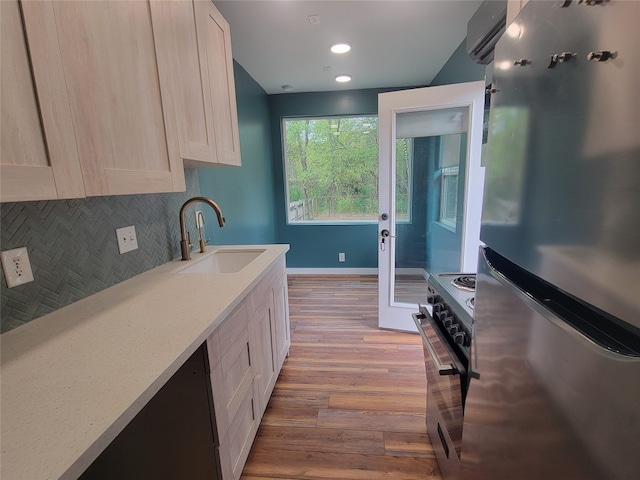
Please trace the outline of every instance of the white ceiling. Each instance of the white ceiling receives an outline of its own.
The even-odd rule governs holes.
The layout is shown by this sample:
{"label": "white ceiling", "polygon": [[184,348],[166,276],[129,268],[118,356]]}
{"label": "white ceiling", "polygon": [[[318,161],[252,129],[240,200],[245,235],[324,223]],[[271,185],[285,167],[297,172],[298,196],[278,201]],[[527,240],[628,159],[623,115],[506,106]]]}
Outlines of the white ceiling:
{"label": "white ceiling", "polygon": [[[230,24],[232,40],[233,56],[262,87],[269,94],[283,93],[282,85],[291,85],[294,92],[310,92],[383,87],[427,86],[466,36],[466,24],[480,4],[482,0],[363,0],[359,1],[335,0],[214,0],[215,4]],[[345,54],[337,55],[330,52],[330,46],[339,41],[349,42],[353,49]],[[333,79],[340,73],[352,74],[353,80],[346,84],[339,84]],[[319,15],[320,23],[312,26],[308,17]]]}

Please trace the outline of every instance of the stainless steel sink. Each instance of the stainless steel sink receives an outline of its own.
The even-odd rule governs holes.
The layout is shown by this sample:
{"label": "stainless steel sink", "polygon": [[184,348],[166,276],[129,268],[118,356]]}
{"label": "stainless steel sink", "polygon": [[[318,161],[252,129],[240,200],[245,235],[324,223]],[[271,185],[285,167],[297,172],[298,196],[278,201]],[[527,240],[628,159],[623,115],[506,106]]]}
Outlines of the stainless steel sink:
{"label": "stainless steel sink", "polygon": [[217,249],[212,253],[199,260],[185,267],[178,268],[174,273],[207,273],[214,274],[235,273],[240,271],[267,250],[263,249]]}

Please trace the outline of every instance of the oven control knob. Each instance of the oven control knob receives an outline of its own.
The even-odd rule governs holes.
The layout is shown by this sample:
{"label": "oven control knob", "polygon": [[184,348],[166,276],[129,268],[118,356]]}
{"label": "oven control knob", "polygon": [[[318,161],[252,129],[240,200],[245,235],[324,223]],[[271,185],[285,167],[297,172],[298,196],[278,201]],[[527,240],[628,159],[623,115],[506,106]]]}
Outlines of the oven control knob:
{"label": "oven control knob", "polygon": [[435,304],[441,301],[441,297],[439,295],[433,294],[427,296],[427,303],[431,304]]}
{"label": "oven control knob", "polygon": [[465,333],[461,331],[462,332],[458,332],[453,335],[453,339],[455,343],[460,345],[465,346],[467,342],[467,337]]}
{"label": "oven control knob", "polygon": [[454,324],[449,327],[448,328],[449,333],[452,335],[454,335],[458,333],[460,329],[459,325],[458,325],[454,323]]}
{"label": "oven control knob", "polygon": [[447,316],[442,322],[445,328],[447,328],[453,325],[454,324],[454,320],[453,317],[449,316]]}
{"label": "oven control knob", "polygon": [[434,305],[433,303],[432,311],[435,313],[445,310],[445,305],[442,303],[435,303]]}
{"label": "oven control knob", "polygon": [[435,316],[441,323],[449,316],[449,312],[445,309],[443,309],[436,313],[435,312]]}

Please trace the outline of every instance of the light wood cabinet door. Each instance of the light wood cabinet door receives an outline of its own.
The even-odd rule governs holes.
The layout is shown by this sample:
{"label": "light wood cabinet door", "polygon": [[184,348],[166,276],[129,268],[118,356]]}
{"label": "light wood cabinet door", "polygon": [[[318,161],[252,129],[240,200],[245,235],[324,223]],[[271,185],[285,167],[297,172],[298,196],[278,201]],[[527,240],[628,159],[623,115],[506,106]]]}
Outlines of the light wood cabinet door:
{"label": "light wood cabinet door", "polygon": [[169,0],[152,2],[151,7],[154,29],[158,32],[156,44],[163,91],[170,91],[174,103],[180,155],[185,165],[191,167],[204,167],[222,165],[232,165],[237,166],[241,165],[236,99],[229,25],[210,0]]}
{"label": "light wood cabinet door", "polygon": [[208,348],[218,348],[219,361],[211,366],[211,377],[212,389],[218,434],[221,439],[225,438],[243,400],[248,395],[253,395],[255,348],[252,348],[249,330],[250,317],[245,303],[241,303],[223,323],[209,341]]}
{"label": "light wood cabinet door", "polygon": [[[54,28],[54,12],[51,4],[39,6],[26,2],[22,6],[15,0],[0,1],[1,35],[1,116],[0,201],[28,201],[84,197],[84,188],[62,65],[57,42],[46,41]],[[30,14],[30,21],[24,30],[22,7]]]}
{"label": "light wood cabinet door", "polygon": [[275,353],[277,371],[279,372],[287,356],[288,356],[291,343],[290,332],[290,326],[288,300],[288,292],[287,277],[285,273],[280,279],[274,287],[273,292],[274,303],[275,331],[275,343],[274,347]]}
{"label": "light wood cabinet door", "polygon": [[[86,193],[88,196],[181,191],[185,190],[184,171],[179,156],[171,97],[161,95],[155,51],[152,20],[149,1],[110,2],[101,1],[45,2],[24,2],[45,9],[52,3],[55,16],[55,29],[48,33],[48,42],[59,44]],[[28,28],[32,20],[25,9],[25,20]]]}
{"label": "light wood cabinet door", "polygon": [[206,51],[199,45],[196,29],[193,1],[188,0],[151,1],[151,12],[156,34],[156,45],[161,84],[161,88],[173,97],[180,155],[186,166],[209,166],[216,161],[216,143],[211,105],[207,74],[206,64]]}
{"label": "light wood cabinet door", "polygon": [[514,19],[526,4],[530,0],[508,0],[507,5],[507,15],[506,22],[507,28],[511,24]]}
{"label": "light wood cabinet door", "polygon": [[259,307],[254,314],[252,326],[252,332],[259,355],[254,364],[259,392],[259,411],[261,416],[264,413],[277,379],[279,371],[277,364],[275,345],[275,315],[272,290],[267,295],[263,297]]}
{"label": "light wood cabinet door", "polygon": [[239,480],[249,454],[260,423],[260,416],[258,409],[257,391],[254,389],[239,399],[239,403],[236,415],[233,418],[227,435],[221,439],[219,449],[220,463],[223,480]]}
{"label": "light wood cabinet door", "polygon": [[[205,107],[212,111],[213,126],[216,144],[216,162],[219,164],[240,166],[241,161],[236,98],[230,30],[228,23],[216,8],[210,0],[194,0],[196,30],[201,61],[203,83],[208,91],[208,101],[205,95]],[[201,57],[204,53],[206,60]]]}

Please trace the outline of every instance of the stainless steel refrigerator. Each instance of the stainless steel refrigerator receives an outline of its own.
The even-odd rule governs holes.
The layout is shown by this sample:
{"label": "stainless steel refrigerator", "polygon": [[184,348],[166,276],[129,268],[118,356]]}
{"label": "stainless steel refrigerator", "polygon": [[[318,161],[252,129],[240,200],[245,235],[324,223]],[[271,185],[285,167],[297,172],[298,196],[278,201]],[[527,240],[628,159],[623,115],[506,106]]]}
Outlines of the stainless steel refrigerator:
{"label": "stainless steel refrigerator", "polygon": [[480,251],[471,350],[471,377],[465,406],[461,456],[463,477],[468,480],[535,479],[617,480],[640,479],[640,0],[529,1],[496,46],[481,238],[487,246]]}

